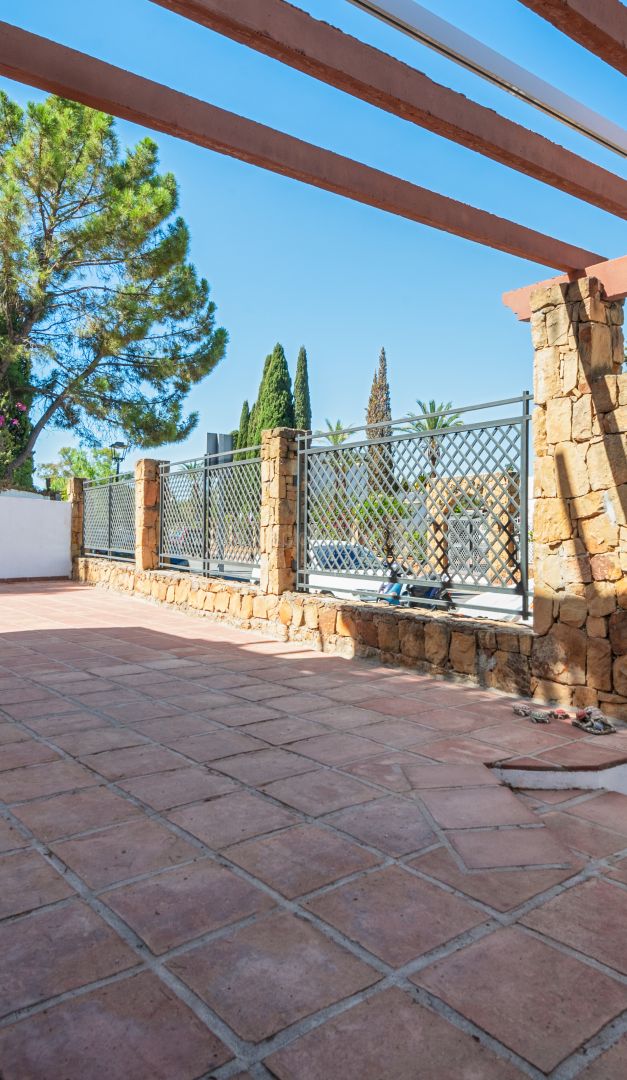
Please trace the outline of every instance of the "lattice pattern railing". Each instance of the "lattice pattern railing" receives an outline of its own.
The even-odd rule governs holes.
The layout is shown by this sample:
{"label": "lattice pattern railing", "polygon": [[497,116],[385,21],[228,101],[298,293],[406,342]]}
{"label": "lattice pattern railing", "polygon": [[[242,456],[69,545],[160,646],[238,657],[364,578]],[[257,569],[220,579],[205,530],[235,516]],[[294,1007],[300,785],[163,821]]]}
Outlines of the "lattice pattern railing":
{"label": "lattice pattern railing", "polygon": [[421,431],[411,425],[421,423],[418,418],[375,428],[351,429],[340,444],[325,445],[323,436],[301,437],[299,444],[300,528],[298,579],[300,588],[328,588],[346,579],[346,589],[376,587],[389,579],[391,566],[400,581],[409,584],[441,583],[462,590],[511,591],[527,594],[527,437],[529,397],[492,405],[522,405],[519,416],[463,423],[463,410],[439,415],[440,427]]}
{"label": "lattice pattern railing", "polygon": [[217,455],[199,460],[175,464],[164,464],[161,468],[161,514],[160,565],[165,566],[175,565],[201,573],[229,576],[250,576],[260,564],[261,466],[258,447],[231,455]]}
{"label": "lattice pattern railing", "polygon": [[133,559],[135,552],[135,481],[133,473],[127,473],[101,481],[84,481],[83,545],[85,552],[112,558]]}

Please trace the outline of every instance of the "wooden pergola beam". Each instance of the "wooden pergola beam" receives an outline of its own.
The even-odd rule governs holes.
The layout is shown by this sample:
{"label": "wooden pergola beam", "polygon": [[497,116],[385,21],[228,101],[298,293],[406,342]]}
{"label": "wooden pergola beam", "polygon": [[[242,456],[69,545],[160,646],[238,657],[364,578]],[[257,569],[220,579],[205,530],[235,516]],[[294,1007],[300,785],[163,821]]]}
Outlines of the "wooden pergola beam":
{"label": "wooden pergola beam", "polygon": [[437,83],[420,72],[282,0],[175,0],[152,0],[158,4],[384,110],[621,217],[627,219],[627,181],[568,150]]}
{"label": "wooden pergola beam", "polygon": [[569,244],[449,198],[242,117],[16,27],[0,21],[0,74],[142,125],[374,207],[556,269],[569,271],[603,260],[603,256]]}
{"label": "wooden pergola beam", "polygon": [[529,321],[531,314],[530,298],[533,291],[539,288],[569,282],[585,276],[598,278],[602,282],[608,300],[619,300],[627,297],[627,255],[616,259],[606,260],[597,264],[587,266],[578,273],[559,276],[508,292],[503,294],[503,301],[516,315],[520,321]]}
{"label": "wooden pergola beam", "polygon": [[520,0],[524,5],[551,23],[562,32],[627,76],[627,7],[618,0]]}

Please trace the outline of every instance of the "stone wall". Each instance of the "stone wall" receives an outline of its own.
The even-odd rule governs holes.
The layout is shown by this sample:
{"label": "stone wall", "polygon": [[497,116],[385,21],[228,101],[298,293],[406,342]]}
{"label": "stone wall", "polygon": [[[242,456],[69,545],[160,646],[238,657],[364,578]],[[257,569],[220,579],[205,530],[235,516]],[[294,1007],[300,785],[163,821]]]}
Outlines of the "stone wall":
{"label": "stone wall", "polygon": [[462,678],[484,686],[513,693],[530,694],[530,660],[533,636],[530,628],[448,615],[395,609],[386,605],[349,602],[287,591],[280,596],[266,594],[259,587],[164,570],[139,570],[128,564],[87,557],[75,560],[75,578],[79,581],[149,598],[153,601],[246,629],[257,630],[283,640],[306,641],[311,647],[346,657],[362,656],[379,658],[383,662],[440,675]]}
{"label": "stone wall", "polygon": [[624,356],[622,327],[624,303],[606,301],[602,284],[594,278],[541,289],[532,294],[532,336],[535,352],[534,474],[535,494],[534,529],[535,590],[532,689],[536,697],[579,705],[598,705],[611,716],[627,719],[627,374],[621,373]]}

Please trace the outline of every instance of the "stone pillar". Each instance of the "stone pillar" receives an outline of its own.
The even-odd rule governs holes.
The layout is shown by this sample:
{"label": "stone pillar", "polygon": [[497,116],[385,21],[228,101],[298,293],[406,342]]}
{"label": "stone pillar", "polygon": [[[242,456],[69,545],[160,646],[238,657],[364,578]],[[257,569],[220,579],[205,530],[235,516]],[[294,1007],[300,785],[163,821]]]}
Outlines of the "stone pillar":
{"label": "stone pillar", "polygon": [[537,698],[577,705],[597,705],[610,715],[627,719],[627,404],[627,374],[620,374],[624,357],[623,332],[623,301],[608,302],[598,279],[585,278],[575,282],[541,288],[532,293],[532,338],[535,350],[534,475],[534,641],[532,653],[532,687]]}
{"label": "stone pillar", "polygon": [[297,452],[296,431],[285,427],[262,432],[261,444],[261,474],[260,559],[260,585],[262,592],[275,596],[296,589],[296,567],[297,471]]}
{"label": "stone pillar", "polygon": [[158,568],[159,561],[159,461],[152,459],[141,459],[135,464],[135,569],[140,570],[148,570]]}
{"label": "stone pillar", "polygon": [[70,537],[71,557],[72,561],[77,558],[81,557],[83,550],[84,495],[83,478],[72,477],[67,480],[67,498],[71,507],[71,533]]}

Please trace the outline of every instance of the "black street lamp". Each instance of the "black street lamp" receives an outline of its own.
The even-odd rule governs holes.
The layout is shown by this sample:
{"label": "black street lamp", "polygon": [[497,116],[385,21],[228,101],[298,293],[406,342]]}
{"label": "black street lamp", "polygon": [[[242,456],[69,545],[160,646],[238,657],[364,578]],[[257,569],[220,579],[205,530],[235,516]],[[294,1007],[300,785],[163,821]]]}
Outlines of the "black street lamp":
{"label": "black street lamp", "polygon": [[109,448],[112,453],[112,458],[116,466],[116,477],[119,476],[121,463],[124,459],[129,448],[128,445],[120,441],[112,443]]}

